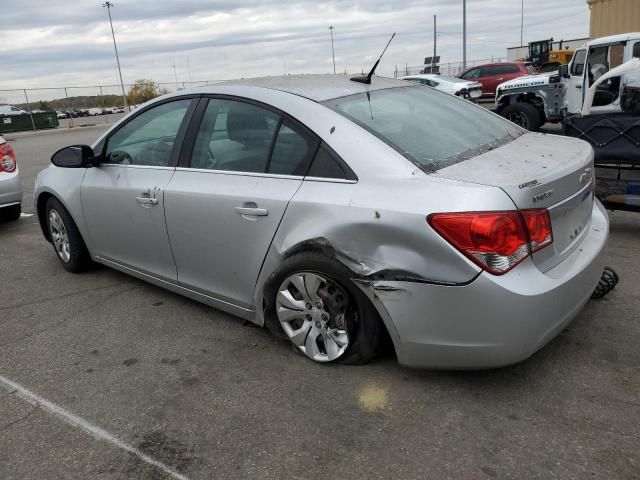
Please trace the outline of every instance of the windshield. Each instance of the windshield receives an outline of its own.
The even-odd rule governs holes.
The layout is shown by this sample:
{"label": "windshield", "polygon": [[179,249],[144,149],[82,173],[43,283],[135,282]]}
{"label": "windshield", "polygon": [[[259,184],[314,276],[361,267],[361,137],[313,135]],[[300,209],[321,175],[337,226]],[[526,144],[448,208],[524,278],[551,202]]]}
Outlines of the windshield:
{"label": "windshield", "polygon": [[395,149],[426,172],[432,172],[497,147],[520,136],[524,130],[488,111],[471,103],[432,89],[416,86],[409,86],[375,91],[338,98],[325,102],[326,105],[367,130]]}

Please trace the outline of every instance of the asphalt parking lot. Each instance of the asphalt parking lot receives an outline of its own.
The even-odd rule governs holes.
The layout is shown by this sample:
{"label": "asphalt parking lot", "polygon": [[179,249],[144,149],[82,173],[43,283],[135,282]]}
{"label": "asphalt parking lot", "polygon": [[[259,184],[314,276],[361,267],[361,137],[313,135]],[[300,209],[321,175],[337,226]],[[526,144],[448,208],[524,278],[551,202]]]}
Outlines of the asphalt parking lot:
{"label": "asphalt parking lot", "polygon": [[[363,367],[321,366],[306,360],[283,341],[226,314],[106,268],[79,275],[68,274],[58,263],[50,245],[43,239],[35,215],[0,225],[0,479],[25,479],[294,478],[473,479],[492,478],[539,479],[640,479],[640,233],[640,215],[612,212],[609,262],[622,277],[618,288],[603,300],[591,301],[569,328],[529,360],[508,368],[481,372],[444,372],[411,370],[399,366],[391,355]],[[99,126],[8,136],[16,151],[25,190],[24,212],[30,215],[34,177],[56,149],[71,144],[90,143],[107,127]]]}

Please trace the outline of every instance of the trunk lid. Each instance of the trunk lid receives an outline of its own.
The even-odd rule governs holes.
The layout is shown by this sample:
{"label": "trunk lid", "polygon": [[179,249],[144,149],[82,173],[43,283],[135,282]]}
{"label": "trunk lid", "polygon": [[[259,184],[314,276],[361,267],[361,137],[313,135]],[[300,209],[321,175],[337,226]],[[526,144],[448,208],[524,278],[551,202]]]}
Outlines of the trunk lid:
{"label": "trunk lid", "polygon": [[518,209],[533,209],[548,208],[551,218],[553,234],[553,244],[533,254],[533,260],[543,272],[551,269],[569,255],[582,241],[590,224],[594,198],[593,193],[593,151],[591,146],[584,141],[551,135],[528,133],[501,147],[473,158],[442,169],[431,175],[449,179],[499,187],[510,197]]}

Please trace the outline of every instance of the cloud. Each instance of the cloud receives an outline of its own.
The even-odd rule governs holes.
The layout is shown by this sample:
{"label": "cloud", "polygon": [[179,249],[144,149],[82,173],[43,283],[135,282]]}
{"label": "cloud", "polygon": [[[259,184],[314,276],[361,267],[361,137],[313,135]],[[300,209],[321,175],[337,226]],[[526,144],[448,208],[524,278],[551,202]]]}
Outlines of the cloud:
{"label": "cloud", "polygon": [[[322,2],[307,0],[284,1],[244,0],[116,0],[112,12],[125,83],[140,78],[150,78],[162,82],[207,80],[306,72],[315,73],[332,71],[329,25],[334,25],[336,64],[339,71],[359,72],[370,67],[393,31],[398,33],[379,69],[380,74],[391,75],[396,66],[416,65],[433,52],[432,15],[438,14],[438,53],[444,62],[457,62],[462,58],[462,0],[373,0],[363,1],[329,0]],[[0,46],[4,74],[0,84],[0,89],[64,86],[117,84],[117,75],[107,14],[100,1],[59,0],[55,3],[30,0],[3,0],[3,41]],[[506,57],[506,47],[518,45],[520,37],[520,3],[501,0],[468,0],[468,59]],[[554,0],[525,0],[525,42],[548,38],[565,39],[585,37],[588,32],[588,10],[585,0],[566,0],[559,4]],[[7,97],[7,92],[0,92],[0,97]]]}

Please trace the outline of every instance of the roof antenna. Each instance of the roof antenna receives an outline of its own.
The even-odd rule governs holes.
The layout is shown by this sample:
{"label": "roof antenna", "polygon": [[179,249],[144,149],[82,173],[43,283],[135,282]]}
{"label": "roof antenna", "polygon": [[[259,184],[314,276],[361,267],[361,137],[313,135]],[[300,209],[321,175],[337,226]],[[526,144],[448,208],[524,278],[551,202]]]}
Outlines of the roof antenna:
{"label": "roof antenna", "polygon": [[370,72],[366,75],[351,77],[351,81],[367,84],[371,84],[371,79],[382,57],[386,51],[389,45],[397,33],[393,33],[382,53],[376,62]]}

